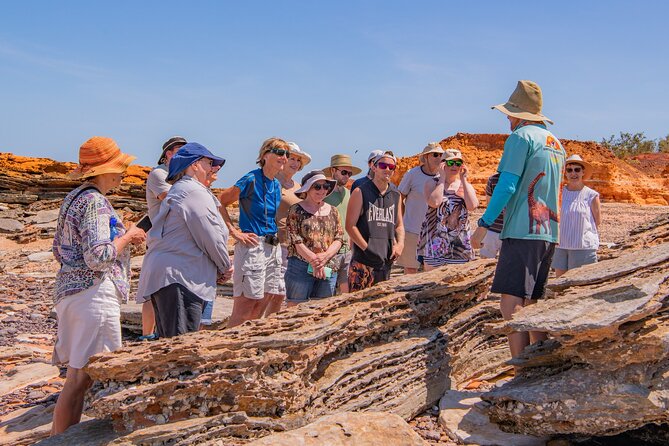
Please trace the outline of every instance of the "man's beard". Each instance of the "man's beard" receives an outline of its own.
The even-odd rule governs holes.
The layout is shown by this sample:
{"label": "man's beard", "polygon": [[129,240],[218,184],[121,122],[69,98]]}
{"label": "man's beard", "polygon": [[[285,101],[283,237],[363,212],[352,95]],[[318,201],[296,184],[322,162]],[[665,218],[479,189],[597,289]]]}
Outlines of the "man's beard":
{"label": "man's beard", "polygon": [[346,185],[348,182],[348,178],[341,178],[337,180],[337,185],[341,187],[346,186]]}

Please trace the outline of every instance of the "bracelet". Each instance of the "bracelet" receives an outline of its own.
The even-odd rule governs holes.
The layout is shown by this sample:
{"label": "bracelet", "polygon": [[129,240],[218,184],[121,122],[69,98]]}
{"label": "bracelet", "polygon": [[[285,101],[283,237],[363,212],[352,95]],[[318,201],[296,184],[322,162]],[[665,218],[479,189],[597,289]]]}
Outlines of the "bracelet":
{"label": "bracelet", "polygon": [[487,224],[481,217],[477,222],[478,227],[481,227],[487,229],[492,225]]}

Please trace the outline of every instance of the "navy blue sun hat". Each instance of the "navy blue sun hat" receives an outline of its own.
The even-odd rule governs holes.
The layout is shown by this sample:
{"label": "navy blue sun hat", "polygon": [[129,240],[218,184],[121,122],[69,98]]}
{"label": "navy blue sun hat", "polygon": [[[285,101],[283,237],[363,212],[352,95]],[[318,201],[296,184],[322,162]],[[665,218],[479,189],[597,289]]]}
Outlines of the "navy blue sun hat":
{"label": "navy blue sun hat", "polygon": [[225,163],[225,159],[215,156],[205,147],[198,143],[192,142],[186,144],[180,148],[177,152],[171,159],[169,163],[169,172],[167,178],[168,181],[172,179],[177,175],[185,170],[192,164],[199,159],[203,157],[208,158],[213,160],[213,166],[223,166]]}

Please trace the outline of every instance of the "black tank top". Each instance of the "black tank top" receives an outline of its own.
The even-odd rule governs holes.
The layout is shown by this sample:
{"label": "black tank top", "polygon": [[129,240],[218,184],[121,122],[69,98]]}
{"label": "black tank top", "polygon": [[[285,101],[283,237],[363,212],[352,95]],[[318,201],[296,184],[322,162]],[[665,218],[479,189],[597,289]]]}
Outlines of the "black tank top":
{"label": "black tank top", "polygon": [[392,183],[383,195],[372,181],[365,181],[359,187],[363,197],[362,210],[356,225],[362,236],[368,243],[368,247],[364,252],[354,243],[352,259],[360,263],[376,268],[380,268],[390,263],[390,259],[395,236],[395,231],[398,217],[400,193]]}

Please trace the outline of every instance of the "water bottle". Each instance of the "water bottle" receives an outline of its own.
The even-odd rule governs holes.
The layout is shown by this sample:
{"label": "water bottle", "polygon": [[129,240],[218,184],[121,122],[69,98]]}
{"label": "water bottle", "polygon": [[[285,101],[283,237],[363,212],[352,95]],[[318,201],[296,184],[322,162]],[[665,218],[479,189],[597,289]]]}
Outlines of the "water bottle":
{"label": "water bottle", "polygon": [[113,241],[116,236],[117,236],[119,232],[117,226],[118,221],[115,217],[111,217],[110,220],[110,240]]}

